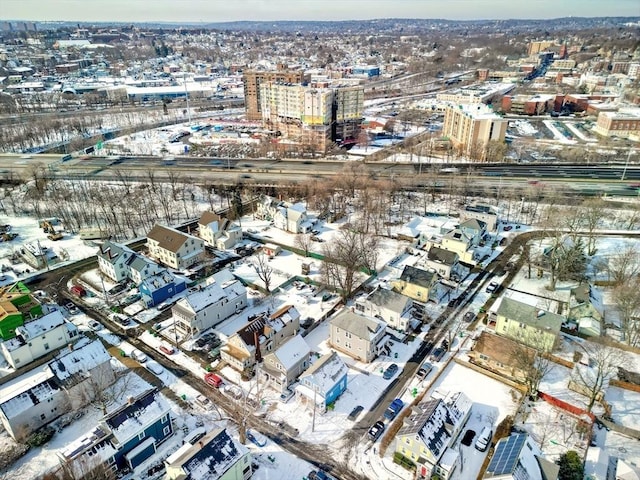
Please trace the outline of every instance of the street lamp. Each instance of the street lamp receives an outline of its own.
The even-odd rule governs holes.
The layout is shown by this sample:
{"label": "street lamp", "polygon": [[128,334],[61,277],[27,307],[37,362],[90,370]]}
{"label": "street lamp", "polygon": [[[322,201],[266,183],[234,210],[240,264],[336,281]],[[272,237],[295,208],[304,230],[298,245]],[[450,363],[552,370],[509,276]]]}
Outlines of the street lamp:
{"label": "street lamp", "polygon": [[635,153],[633,149],[630,149],[628,153],[628,155],[626,161],[621,178],[621,181],[625,181],[624,180],[629,162],[630,158],[633,153]]}

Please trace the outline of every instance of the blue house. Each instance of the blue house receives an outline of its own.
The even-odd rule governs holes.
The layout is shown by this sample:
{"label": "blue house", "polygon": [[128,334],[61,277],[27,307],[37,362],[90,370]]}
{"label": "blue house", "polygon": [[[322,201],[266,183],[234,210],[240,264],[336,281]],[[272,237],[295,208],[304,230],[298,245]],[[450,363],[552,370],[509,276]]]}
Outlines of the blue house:
{"label": "blue house", "polygon": [[169,404],[154,388],[146,391],[137,397],[130,397],[127,402],[114,411],[104,416],[96,427],[82,437],[71,443],[64,449],[57,453],[60,458],[64,463],[80,465],[90,460],[94,455],[98,455],[114,472],[121,470],[134,469],[155,453],[157,447],[173,434]]}
{"label": "blue house", "polygon": [[184,279],[178,278],[166,270],[164,270],[142,280],[138,287],[143,299],[149,307],[156,305],[185,290],[186,284]]}
{"label": "blue house", "polygon": [[337,399],[347,388],[347,379],[348,367],[337,354],[336,351],[323,356],[319,359],[299,377],[299,384],[296,388],[297,393],[306,398],[307,401],[315,402],[320,411],[325,412],[328,405],[334,403]]}

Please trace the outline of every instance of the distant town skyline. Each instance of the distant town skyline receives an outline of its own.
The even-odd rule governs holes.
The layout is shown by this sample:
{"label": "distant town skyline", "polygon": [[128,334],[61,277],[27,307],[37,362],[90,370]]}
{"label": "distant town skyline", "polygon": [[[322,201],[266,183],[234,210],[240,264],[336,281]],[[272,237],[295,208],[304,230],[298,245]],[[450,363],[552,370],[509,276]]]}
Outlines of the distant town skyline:
{"label": "distant town skyline", "polygon": [[0,8],[0,20],[103,22],[205,22],[303,20],[360,20],[386,18],[441,18],[455,20],[500,19],[545,19],[571,16],[582,17],[617,16],[640,16],[640,0],[535,0],[525,1],[503,0],[274,0],[237,0],[227,2],[216,0],[2,0]]}

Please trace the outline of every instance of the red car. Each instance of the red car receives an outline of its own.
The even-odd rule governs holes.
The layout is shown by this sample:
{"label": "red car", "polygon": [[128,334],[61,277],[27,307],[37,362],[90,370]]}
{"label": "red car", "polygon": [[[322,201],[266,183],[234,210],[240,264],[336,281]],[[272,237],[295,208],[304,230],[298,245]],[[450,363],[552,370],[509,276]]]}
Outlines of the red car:
{"label": "red car", "polygon": [[208,384],[216,388],[220,388],[220,387],[223,383],[223,379],[218,375],[214,373],[207,373],[204,377],[204,381]]}
{"label": "red car", "polygon": [[173,347],[164,345],[161,345],[159,348],[160,351],[168,355],[171,355],[175,353],[175,349]]}
{"label": "red car", "polygon": [[510,231],[513,227],[509,225],[507,225],[503,227],[503,230],[506,231]]}

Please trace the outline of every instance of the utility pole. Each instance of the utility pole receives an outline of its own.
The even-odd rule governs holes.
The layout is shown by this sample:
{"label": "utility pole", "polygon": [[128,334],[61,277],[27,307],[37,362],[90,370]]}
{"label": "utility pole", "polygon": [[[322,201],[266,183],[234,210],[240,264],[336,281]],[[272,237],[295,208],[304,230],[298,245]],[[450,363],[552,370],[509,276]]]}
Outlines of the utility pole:
{"label": "utility pole", "polygon": [[189,94],[187,89],[186,78],[186,72],[183,72],[183,81],[186,97],[187,108],[188,120],[190,126],[192,121],[189,103]]}
{"label": "utility pole", "polygon": [[314,389],[313,408],[312,427],[312,432],[316,431],[315,430],[315,426],[316,410],[316,390],[317,386],[315,385],[314,384]]}

